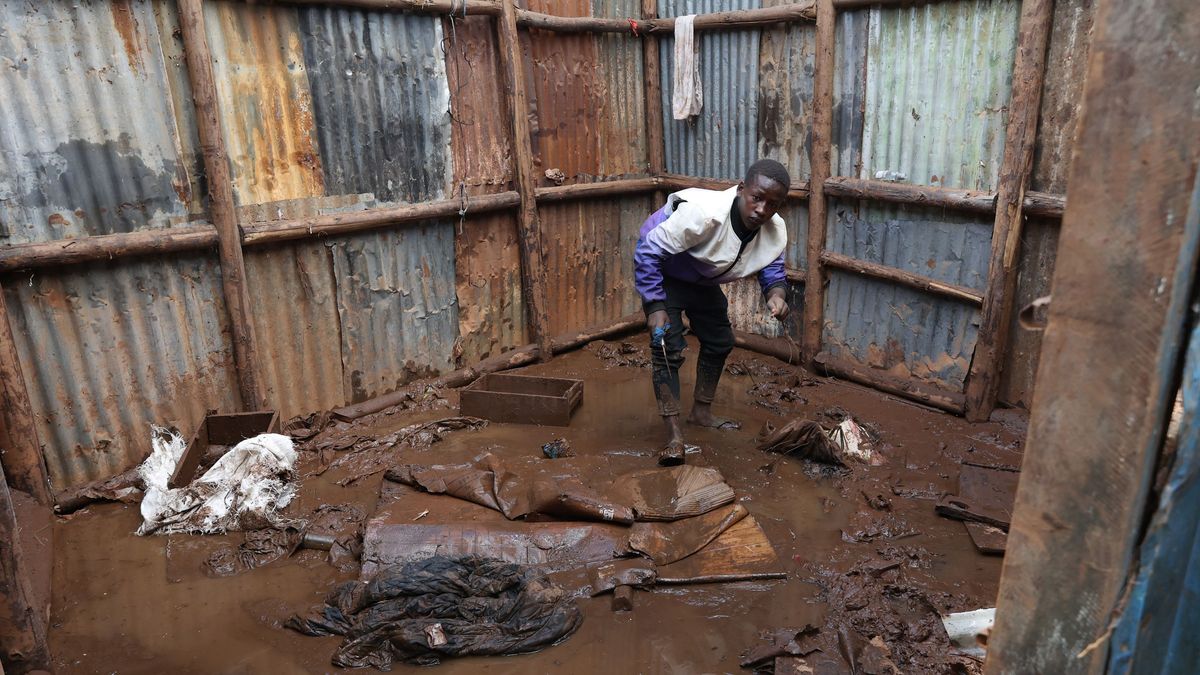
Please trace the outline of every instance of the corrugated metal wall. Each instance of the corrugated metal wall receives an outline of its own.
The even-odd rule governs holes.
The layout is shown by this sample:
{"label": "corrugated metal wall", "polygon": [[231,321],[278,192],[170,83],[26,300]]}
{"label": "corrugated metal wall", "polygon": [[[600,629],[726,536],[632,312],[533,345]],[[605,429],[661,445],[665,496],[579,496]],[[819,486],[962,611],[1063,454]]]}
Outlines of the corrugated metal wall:
{"label": "corrugated metal wall", "polygon": [[[701,114],[683,121],[673,119],[671,97],[674,68],[674,37],[660,39],[666,167],[668,172],[699,177],[738,179],[757,154],[759,90],[758,81],[760,30],[740,31],[706,31],[698,33],[696,41],[704,100]],[[675,17],[683,15],[758,8],[760,0],[660,0],[658,4],[659,17]]]}
{"label": "corrugated metal wall", "polygon": [[[891,179],[914,184],[994,190],[1002,154],[1019,10],[1018,0],[980,0],[895,9],[874,9],[843,15],[838,33],[845,45],[838,52],[838,107],[835,111],[838,169],[851,169],[862,156],[858,177]],[[974,350],[979,312],[975,306],[832,269],[826,299],[823,347],[836,356],[960,390]],[[981,290],[988,271],[992,217],[945,213],[939,209],[838,201],[831,204],[827,249]],[[862,137],[854,138],[853,108],[845,103],[860,98],[850,87],[862,87]]]}

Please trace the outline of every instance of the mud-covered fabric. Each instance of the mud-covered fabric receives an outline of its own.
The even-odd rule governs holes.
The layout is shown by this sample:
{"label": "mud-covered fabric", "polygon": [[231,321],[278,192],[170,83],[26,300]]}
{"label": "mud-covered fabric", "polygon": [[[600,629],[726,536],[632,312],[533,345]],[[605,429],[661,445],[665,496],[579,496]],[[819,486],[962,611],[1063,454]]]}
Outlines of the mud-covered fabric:
{"label": "mud-covered fabric", "polygon": [[532,652],[564,639],[577,629],[583,617],[574,599],[536,570],[488,558],[471,556],[453,557],[435,556],[427,559],[381,569],[370,582],[348,582],[337,587],[326,599],[326,604],[308,617],[294,616],[285,626],[308,635],[345,635],[345,640],[332,659],[333,665],[344,668],[373,667],[386,671],[396,661],[430,666],[449,656],[518,654]]}

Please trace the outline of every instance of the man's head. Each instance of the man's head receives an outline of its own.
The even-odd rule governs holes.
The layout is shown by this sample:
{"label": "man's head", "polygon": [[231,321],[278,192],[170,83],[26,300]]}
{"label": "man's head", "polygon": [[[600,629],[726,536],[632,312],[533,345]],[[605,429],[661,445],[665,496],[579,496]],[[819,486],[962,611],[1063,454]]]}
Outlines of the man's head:
{"label": "man's head", "polygon": [[739,183],[737,192],[739,213],[743,224],[751,229],[757,229],[770,220],[785,202],[790,182],[790,177],[785,167],[777,161],[769,159],[760,159],[750,166],[743,181]]}

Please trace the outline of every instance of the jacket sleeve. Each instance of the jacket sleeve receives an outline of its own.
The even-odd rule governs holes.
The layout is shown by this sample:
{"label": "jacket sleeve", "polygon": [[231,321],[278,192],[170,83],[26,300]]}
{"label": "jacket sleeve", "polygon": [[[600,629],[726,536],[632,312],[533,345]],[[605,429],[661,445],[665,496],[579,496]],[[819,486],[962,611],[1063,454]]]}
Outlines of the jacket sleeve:
{"label": "jacket sleeve", "polygon": [[777,287],[784,287],[786,291],[787,278],[783,252],[774,260],[758,272],[758,279],[762,292],[766,296],[769,291]]}
{"label": "jacket sleeve", "polygon": [[645,232],[638,240],[634,256],[635,286],[642,299],[644,311],[648,314],[665,308],[665,292],[663,286],[663,266],[671,256],[684,252],[702,241],[710,229],[699,208],[682,201],[671,215]]}

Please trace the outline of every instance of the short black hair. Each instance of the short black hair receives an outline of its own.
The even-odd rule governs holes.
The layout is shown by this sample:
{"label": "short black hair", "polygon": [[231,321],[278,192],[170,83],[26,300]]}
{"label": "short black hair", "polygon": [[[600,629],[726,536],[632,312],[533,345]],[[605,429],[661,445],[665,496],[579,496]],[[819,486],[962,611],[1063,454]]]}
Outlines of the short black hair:
{"label": "short black hair", "polygon": [[780,184],[786,189],[790,189],[790,177],[786,168],[778,161],[771,159],[759,159],[748,167],[744,180],[746,184],[752,183],[755,177],[760,176],[767,178]]}

